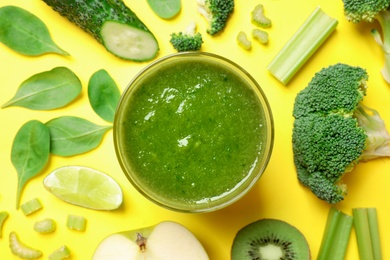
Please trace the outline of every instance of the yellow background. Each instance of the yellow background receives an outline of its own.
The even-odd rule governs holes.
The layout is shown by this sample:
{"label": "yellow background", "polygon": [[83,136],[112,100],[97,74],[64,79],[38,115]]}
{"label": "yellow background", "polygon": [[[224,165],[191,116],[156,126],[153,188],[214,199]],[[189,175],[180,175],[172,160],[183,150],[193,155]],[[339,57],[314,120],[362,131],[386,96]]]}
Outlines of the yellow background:
{"label": "yellow background", "polygon": [[[221,35],[213,37],[206,34],[206,22],[196,11],[196,0],[183,0],[181,13],[172,20],[162,20],[151,11],[145,0],[125,1],[156,36],[160,45],[159,58],[176,51],[169,44],[170,33],[180,31],[193,19],[197,22],[199,31],[204,35],[203,51],[219,54],[239,64],[251,74],[262,87],[270,103],[275,123],[275,143],[272,157],[262,178],[248,194],[235,204],[215,212],[203,214],[186,214],[168,211],[148,201],[135,190],[123,175],[115,156],[111,130],[107,133],[98,148],[85,154],[66,158],[51,155],[50,162],[40,175],[28,182],[22,195],[22,202],[38,197],[43,205],[44,209],[29,216],[24,216],[22,212],[15,210],[17,175],[10,161],[10,154],[13,138],[22,124],[34,118],[45,122],[58,116],[69,115],[79,116],[101,125],[107,124],[94,113],[89,104],[87,94],[87,84],[91,75],[99,69],[107,70],[123,91],[134,75],[151,62],[137,63],[118,59],[109,53],[90,36],[38,0],[2,0],[0,6],[17,5],[37,15],[47,26],[54,41],[72,56],[67,57],[51,54],[38,57],[26,57],[14,52],[0,43],[0,103],[3,104],[13,96],[21,83],[34,74],[52,69],[57,66],[66,66],[77,74],[83,85],[82,95],[67,107],[51,111],[34,111],[17,107],[0,109],[0,210],[7,210],[10,214],[3,227],[3,236],[0,240],[0,259],[15,259],[8,247],[8,233],[16,231],[23,242],[44,252],[44,257],[62,245],[66,245],[72,250],[72,259],[90,259],[98,243],[106,236],[114,232],[152,225],[164,220],[172,220],[183,224],[197,236],[207,251],[211,259],[229,259],[232,241],[237,231],[250,222],[263,218],[275,218],[284,220],[297,227],[307,238],[314,260],[318,253],[330,205],[318,199],[307,189],[298,183],[292,158],[291,137],[293,119],[291,114],[295,95],[308,84],[314,73],[324,67],[341,62],[366,68],[370,76],[368,94],[363,103],[378,110],[386,122],[390,125],[390,86],[384,82],[380,74],[384,56],[370,34],[370,29],[378,24],[353,24],[346,21],[343,15],[342,0],[236,0],[235,12],[229,21],[226,29]],[[109,212],[94,211],[67,204],[47,192],[42,185],[43,178],[53,170],[64,165],[85,165],[107,173],[119,182],[124,192],[124,203],[120,209]],[[266,66],[286,42],[317,6],[339,21],[337,29],[287,86],[283,86],[266,71]],[[384,259],[390,259],[390,205],[389,201],[390,193],[390,159],[380,159],[360,164],[344,178],[350,192],[345,200],[335,206],[350,215],[353,207],[377,207]],[[254,42],[251,50],[247,51],[237,46],[235,36],[242,30],[249,34],[254,26],[250,21],[250,12],[257,3],[263,3],[267,16],[273,20],[273,27],[268,29],[270,41],[266,46]],[[38,234],[33,229],[33,222],[47,217],[54,218],[58,227],[55,233],[47,235]],[[69,231],[64,225],[68,214],[82,215],[88,219],[86,232]],[[346,259],[359,259],[354,230],[349,243]]]}

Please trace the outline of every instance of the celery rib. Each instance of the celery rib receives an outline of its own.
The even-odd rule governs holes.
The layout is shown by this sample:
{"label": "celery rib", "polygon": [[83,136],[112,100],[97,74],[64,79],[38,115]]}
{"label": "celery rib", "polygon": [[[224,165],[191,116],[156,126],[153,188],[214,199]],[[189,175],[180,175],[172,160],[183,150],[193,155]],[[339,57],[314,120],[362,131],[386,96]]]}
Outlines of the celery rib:
{"label": "celery rib", "polygon": [[338,20],[329,16],[319,7],[317,7],[279,52],[270,63],[267,68],[270,73],[283,84],[287,85],[290,80],[313,54],[331,34],[336,28],[338,24]]}
{"label": "celery rib", "polygon": [[356,238],[357,240],[360,259],[371,260],[377,260],[382,259],[380,242],[379,229],[377,217],[377,213],[375,208],[354,208],[353,211],[354,225],[356,233]]}
{"label": "celery rib", "polygon": [[323,236],[321,245],[320,250],[318,254],[317,260],[326,260],[330,259],[335,260],[343,260],[345,256],[353,224],[353,220],[352,216],[350,216],[332,207],[330,208]]}

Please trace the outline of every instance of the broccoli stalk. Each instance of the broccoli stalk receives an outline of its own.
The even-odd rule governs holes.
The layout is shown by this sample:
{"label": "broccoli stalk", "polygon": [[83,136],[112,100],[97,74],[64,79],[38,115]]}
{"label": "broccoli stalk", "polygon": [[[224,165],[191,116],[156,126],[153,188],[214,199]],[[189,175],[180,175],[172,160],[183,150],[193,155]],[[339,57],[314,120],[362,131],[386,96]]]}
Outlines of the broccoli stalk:
{"label": "broccoli stalk", "polygon": [[382,30],[382,37],[377,29],[373,29],[371,32],[374,37],[375,41],[380,45],[383,50],[385,58],[385,63],[381,71],[383,77],[386,82],[390,84],[390,0],[363,1],[359,0],[343,0],[344,6],[344,13],[347,20],[354,23],[365,22],[371,23],[375,20],[378,21]]}
{"label": "broccoli stalk", "polygon": [[317,197],[332,204],[340,202],[347,193],[347,186],[341,181],[344,174],[351,171],[359,162],[381,157],[390,157],[390,136],[383,121],[377,111],[371,108],[364,106],[361,102],[366,94],[368,76],[366,71],[359,67],[354,67],[344,64],[337,64],[323,69],[316,73],[306,88],[297,94],[294,105],[293,115],[295,119],[292,138],[294,157],[294,162],[296,166],[298,179],[303,185],[308,187]]}
{"label": "broccoli stalk", "polygon": [[170,42],[174,48],[175,49],[179,52],[190,51],[197,51],[201,48],[203,41],[201,33],[197,32],[196,31],[196,24],[193,20],[183,32],[176,33],[172,33],[171,36]]}
{"label": "broccoli stalk", "polygon": [[226,26],[228,19],[234,10],[234,0],[197,0],[198,10],[201,15],[205,18],[208,23],[207,34],[214,35],[223,31]]}

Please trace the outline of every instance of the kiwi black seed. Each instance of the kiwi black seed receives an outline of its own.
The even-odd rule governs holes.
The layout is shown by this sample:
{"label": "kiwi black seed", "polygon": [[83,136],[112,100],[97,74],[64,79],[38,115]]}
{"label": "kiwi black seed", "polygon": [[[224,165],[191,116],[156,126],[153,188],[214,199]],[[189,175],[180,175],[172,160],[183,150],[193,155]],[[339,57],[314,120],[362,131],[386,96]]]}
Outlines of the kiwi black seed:
{"label": "kiwi black seed", "polygon": [[234,239],[231,251],[231,260],[307,260],[311,258],[308,244],[303,234],[295,227],[284,221],[276,219],[262,219],[251,223],[239,230]]}

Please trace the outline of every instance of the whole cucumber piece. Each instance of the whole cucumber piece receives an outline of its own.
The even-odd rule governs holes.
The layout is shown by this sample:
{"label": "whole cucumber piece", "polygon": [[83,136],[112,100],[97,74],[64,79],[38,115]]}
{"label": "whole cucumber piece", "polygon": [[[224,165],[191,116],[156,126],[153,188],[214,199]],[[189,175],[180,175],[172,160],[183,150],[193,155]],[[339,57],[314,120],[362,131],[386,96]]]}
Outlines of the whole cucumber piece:
{"label": "whole cucumber piece", "polygon": [[48,5],[52,7],[53,9],[90,34],[111,53],[123,59],[138,61],[147,61],[152,59],[156,56],[159,49],[158,43],[154,35],[129,7],[121,0],[42,0]]}

